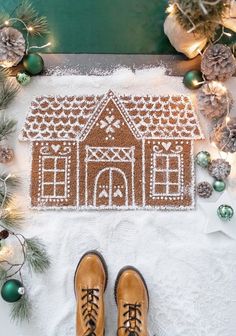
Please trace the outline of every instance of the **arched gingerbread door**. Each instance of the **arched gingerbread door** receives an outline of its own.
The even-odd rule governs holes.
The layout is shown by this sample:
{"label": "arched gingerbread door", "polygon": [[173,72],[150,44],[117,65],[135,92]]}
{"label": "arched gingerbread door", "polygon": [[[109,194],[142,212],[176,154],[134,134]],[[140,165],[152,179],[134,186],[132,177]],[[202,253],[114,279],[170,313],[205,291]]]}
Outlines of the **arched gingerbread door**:
{"label": "arched gingerbread door", "polygon": [[95,179],[94,200],[94,206],[99,207],[117,207],[128,206],[128,186],[127,179],[125,173],[120,169],[111,167],[109,168],[105,168],[98,173]]}

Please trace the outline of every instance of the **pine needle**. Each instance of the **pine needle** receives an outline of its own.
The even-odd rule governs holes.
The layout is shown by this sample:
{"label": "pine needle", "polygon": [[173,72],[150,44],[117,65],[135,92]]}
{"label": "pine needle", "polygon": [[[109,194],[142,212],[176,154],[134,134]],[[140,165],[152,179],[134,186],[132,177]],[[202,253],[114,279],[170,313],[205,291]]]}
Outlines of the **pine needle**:
{"label": "pine needle", "polygon": [[0,118],[0,141],[4,140],[10,135],[15,132],[16,121],[12,120],[6,120],[2,118],[1,120]]}
{"label": "pine needle", "polygon": [[12,304],[11,317],[11,319],[12,321],[21,322],[25,320],[29,321],[31,316],[31,308],[32,310],[31,304],[27,296],[28,295],[23,295],[21,299],[18,301]]}
{"label": "pine needle", "polygon": [[7,276],[7,272],[4,268],[0,267],[0,284],[1,288],[2,286],[5,281]]}
{"label": "pine needle", "polygon": [[[17,94],[19,90],[19,86],[14,83],[15,82],[9,81],[4,81],[1,88],[0,89],[0,110],[6,109],[6,108],[10,102],[14,99]],[[4,76],[3,72],[2,75]]]}
{"label": "pine needle", "polygon": [[40,16],[36,10],[33,7],[30,1],[26,0],[23,0],[21,6],[17,9],[16,13],[16,17],[24,22],[28,27],[32,27],[33,29],[28,32],[32,35],[39,35],[41,36],[48,33],[48,25],[47,20],[45,16]]}
{"label": "pine needle", "polygon": [[1,67],[0,68],[0,84],[2,84],[7,81],[7,79],[9,75],[9,70],[5,68]]}
{"label": "pine needle", "polygon": [[7,208],[3,209],[1,214],[0,219],[4,226],[9,229],[20,229],[21,227],[21,225],[24,219],[23,213],[18,210],[15,208],[11,207],[10,203],[10,201],[8,206],[7,204]]}
{"label": "pine needle", "polygon": [[[11,203],[12,205],[13,199],[13,194],[9,191],[8,190],[6,195],[5,196],[5,192],[4,190],[0,190],[0,205],[1,207],[4,201],[4,205],[5,207],[10,205]],[[1,220],[1,216],[0,218]]]}
{"label": "pine needle", "polygon": [[33,29],[28,33],[33,36],[40,36],[45,35],[49,33],[48,26],[47,18],[44,16],[40,16],[42,17],[35,17],[34,20],[30,21],[29,24]]}
{"label": "pine needle", "polygon": [[5,174],[0,175],[0,178],[6,181],[6,184],[8,188],[10,188],[14,189],[19,186],[21,181],[19,177],[15,175],[9,174],[3,173]]}
{"label": "pine needle", "polygon": [[9,15],[7,13],[3,12],[1,12],[0,15],[0,26],[4,26],[5,24],[5,20],[6,22],[9,18]]}
{"label": "pine needle", "polygon": [[49,268],[50,264],[50,260],[46,250],[45,246],[38,238],[34,237],[33,238],[27,239],[25,240],[26,246],[26,257],[28,264],[29,269],[37,273],[42,273],[46,271]]}

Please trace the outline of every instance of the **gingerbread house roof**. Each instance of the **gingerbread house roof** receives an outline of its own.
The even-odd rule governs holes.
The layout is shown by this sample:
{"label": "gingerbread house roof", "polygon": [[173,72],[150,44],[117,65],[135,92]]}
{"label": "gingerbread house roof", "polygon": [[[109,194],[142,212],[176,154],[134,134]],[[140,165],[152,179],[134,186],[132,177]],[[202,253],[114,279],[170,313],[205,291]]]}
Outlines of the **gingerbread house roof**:
{"label": "gingerbread house roof", "polygon": [[118,106],[122,106],[128,119],[132,123],[140,137],[145,139],[156,138],[161,138],[202,139],[203,137],[199,123],[193,109],[192,104],[189,98],[185,96],[116,96],[110,91],[107,95],[93,96],[61,96],[57,97],[49,96],[38,97],[32,102],[30,111],[27,117],[20,136],[20,140],[49,140],[62,139],[62,140],[79,138],[86,126],[90,123],[99,107],[106,100],[114,98],[114,101],[119,102]]}

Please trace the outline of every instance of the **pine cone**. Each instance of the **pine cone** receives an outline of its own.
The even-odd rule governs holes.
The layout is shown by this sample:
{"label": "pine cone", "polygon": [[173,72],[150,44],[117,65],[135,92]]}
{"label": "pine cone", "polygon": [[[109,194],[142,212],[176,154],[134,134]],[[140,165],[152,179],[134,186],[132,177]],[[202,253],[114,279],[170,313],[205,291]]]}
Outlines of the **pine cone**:
{"label": "pine cone", "polygon": [[198,106],[199,110],[204,116],[210,120],[216,120],[221,118],[227,115],[228,111],[228,104],[230,109],[233,104],[233,99],[231,94],[221,83],[217,82],[210,82],[203,85],[199,91],[198,98]]}
{"label": "pine cone", "polygon": [[15,66],[21,61],[24,55],[25,51],[25,40],[21,32],[14,28],[10,27],[5,27],[1,29],[0,30],[0,66],[6,67],[10,67]]}
{"label": "pine cone", "polygon": [[13,149],[8,147],[4,147],[0,146],[0,163],[4,163],[2,164],[8,163],[12,161],[14,157],[14,153]]}
{"label": "pine cone", "polygon": [[213,188],[211,184],[207,182],[204,181],[204,182],[199,183],[197,186],[197,192],[198,196],[204,198],[208,198],[212,195],[213,191]]}
{"label": "pine cone", "polygon": [[231,171],[231,166],[228,161],[227,161],[223,159],[219,159],[215,160],[212,160],[212,161],[208,168],[210,175],[218,180],[223,180],[227,178],[230,175]]}
{"label": "pine cone", "polygon": [[4,240],[8,238],[9,236],[9,232],[6,230],[2,230],[0,233],[0,240],[4,239]]}
{"label": "pine cone", "polygon": [[225,81],[231,77],[232,77],[236,70],[236,62],[235,58],[232,53],[231,49],[227,46],[220,44],[216,44],[208,47],[204,53],[201,65],[201,70],[207,80],[211,81],[212,80]]}
{"label": "pine cone", "polygon": [[236,151],[236,117],[232,117],[228,123],[224,122],[217,125],[213,130],[213,132],[211,136],[211,141],[215,143],[219,150],[224,152],[235,153]]}

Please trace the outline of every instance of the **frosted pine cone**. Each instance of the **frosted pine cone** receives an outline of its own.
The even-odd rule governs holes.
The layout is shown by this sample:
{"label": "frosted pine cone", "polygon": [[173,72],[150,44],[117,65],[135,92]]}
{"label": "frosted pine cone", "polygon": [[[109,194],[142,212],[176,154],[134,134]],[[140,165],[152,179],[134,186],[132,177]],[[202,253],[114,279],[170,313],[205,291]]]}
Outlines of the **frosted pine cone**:
{"label": "frosted pine cone", "polygon": [[198,184],[197,188],[197,192],[198,196],[203,198],[207,198],[211,197],[211,196],[213,192],[213,188],[210,183],[206,182],[202,182]]}
{"label": "frosted pine cone", "polygon": [[212,81],[212,80],[225,81],[231,77],[232,77],[236,70],[236,62],[235,58],[232,53],[231,49],[229,47],[222,44],[216,44],[208,47],[204,53],[201,65],[201,70],[207,80]]}
{"label": "frosted pine cone", "polygon": [[228,123],[224,122],[217,125],[213,130],[213,132],[211,136],[211,140],[215,143],[219,150],[223,151],[224,152],[235,153],[236,151],[236,117],[232,117]]}
{"label": "frosted pine cone", "polygon": [[8,147],[4,147],[0,146],[0,163],[4,164],[7,163],[11,162],[12,161],[14,157],[14,153],[13,149]]}
{"label": "frosted pine cone", "polygon": [[10,27],[5,27],[1,29],[0,30],[0,66],[6,67],[10,67],[15,66],[21,61],[24,55],[25,51],[25,40],[21,32],[14,28]]}
{"label": "frosted pine cone", "polygon": [[200,90],[198,96],[198,104],[199,110],[204,116],[210,120],[216,120],[221,118],[227,115],[228,109],[232,108],[233,100],[231,93],[221,83],[217,82],[210,82],[203,85]]}
{"label": "frosted pine cone", "polygon": [[231,171],[231,166],[228,161],[227,161],[223,159],[218,159],[216,160],[212,160],[212,161],[208,168],[210,175],[218,180],[223,180],[227,178],[230,175]]}

